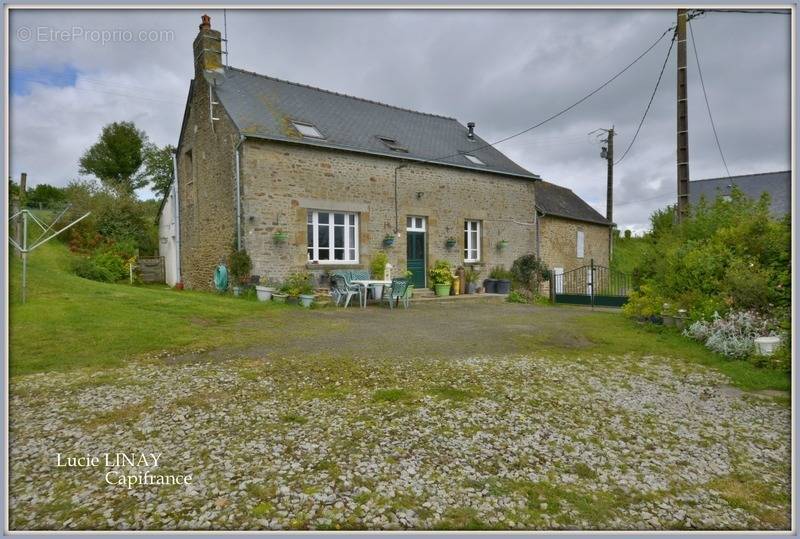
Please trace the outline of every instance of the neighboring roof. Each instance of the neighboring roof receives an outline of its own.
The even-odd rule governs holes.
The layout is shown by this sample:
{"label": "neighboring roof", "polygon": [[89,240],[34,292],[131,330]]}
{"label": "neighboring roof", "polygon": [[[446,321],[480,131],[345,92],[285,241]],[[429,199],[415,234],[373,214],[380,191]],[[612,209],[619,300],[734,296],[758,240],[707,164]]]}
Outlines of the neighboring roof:
{"label": "neighboring roof", "polygon": [[544,215],[551,215],[563,218],[605,225],[610,225],[609,221],[571,190],[546,181],[540,181],[535,183],[535,191],[536,209]]}
{"label": "neighboring roof", "polygon": [[[472,141],[467,136],[468,130],[455,119],[437,115],[418,112],[282,80],[234,68],[227,67],[224,76],[216,79],[215,93],[217,97],[243,136],[299,143],[380,155],[399,159],[420,161],[433,160],[440,164],[474,170],[485,171],[534,179],[538,177],[518,165],[476,135]],[[320,131],[324,139],[303,138],[292,125],[292,121],[311,124]],[[379,137],[392,138],[409,152],[392,151]],[[479,158],[486,166],[472,164],[460,153],[469,153]]]}
{"label": "neighboring roof", "polygon": [[781,217],[791,212],[791,171],[774,172],[754,174],[689,181],[689,202],[693,205],[697,204],[703,196],[709,201],[715,200],[716,196],[729,194],[731,186],[736,185],[748,198],[757,199],[765,192],[769,194],[771,203],[770,212],[777,217]]}

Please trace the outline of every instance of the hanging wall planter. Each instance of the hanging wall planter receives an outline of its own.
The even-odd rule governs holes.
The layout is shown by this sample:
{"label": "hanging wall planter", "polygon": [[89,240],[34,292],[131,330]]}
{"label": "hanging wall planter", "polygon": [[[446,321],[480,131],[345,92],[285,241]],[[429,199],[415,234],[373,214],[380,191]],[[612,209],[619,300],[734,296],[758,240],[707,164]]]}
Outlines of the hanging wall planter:
{"label": "hanging wall planter", "polygon": [[273,235],[273,239],[276,244],[286,243],[285,242],[289,240],[288,239],[288,233],[286,232],[280,231],[276,231]]}
{"label": "hanging wall planter", "polygon": [[456,239],[451,237],[446,240],[445,244],[447,249],[450,250],[455,246],[457,242]]}
{"label": "hanging wall planter", "polygon": [[384,247],[389,247],[393,246],[395,241],[395,237],[392,235],[387,234],[383,239],[383,243]]}
{"label": "hanging wall planter", "polygon": [[500,240],[497,245],[498,250],[503,250],[507,248],[509,244],[510,243],[506,240]]}

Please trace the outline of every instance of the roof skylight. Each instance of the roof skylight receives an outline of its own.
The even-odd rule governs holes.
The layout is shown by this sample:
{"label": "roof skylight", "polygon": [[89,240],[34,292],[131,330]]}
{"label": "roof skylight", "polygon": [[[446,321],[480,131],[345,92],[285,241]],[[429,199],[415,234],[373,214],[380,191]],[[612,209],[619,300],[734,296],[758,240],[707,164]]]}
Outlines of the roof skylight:
{"label": "roof skylight", "polygon": [[485,163],[483,162],[478,158],[472,155],[468,154],[464,154],[464,157],[467,159],[472,163],[478,165],[484,165],[485,167]]}
{"label": "roof skylight", "polygon": [[300,122],[292,121],[293,125],[298,132],[305,137],[315,138],[320,139],[324,139],[323,135],[320,132],[314,125],[309,124]]}
{"label": "roof skylight", "polygon": [[394,151],[399,152],[408,153],[408,149],[400,144],[394,139],[387,137],[382,137],[378,136],[379,140],[390,149]]}

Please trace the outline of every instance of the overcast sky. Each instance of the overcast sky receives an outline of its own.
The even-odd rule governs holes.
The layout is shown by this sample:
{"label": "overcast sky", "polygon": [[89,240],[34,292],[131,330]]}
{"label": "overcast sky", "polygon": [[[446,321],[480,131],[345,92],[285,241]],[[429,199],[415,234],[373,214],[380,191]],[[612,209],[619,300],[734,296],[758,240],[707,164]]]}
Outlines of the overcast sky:
{"label": "overcast sky", "polygon": [[[482,10],[410,11],[388,10],[319,11],[227,10],[229,61],[235,67],[408,108],[455,117],[463,123],[474,121],[479,134],[490,143],[534,124],[580,99],[634,59],[675,22],[675,10]],[[191,46],[203,11],[13,10],[10,21],[11,69],[11,177],[27,171],[30,183],[65,184],[78,176],[78,158],[96,139],[103,125],[113,121],[134,121],[157,145],[176,144],[193,67]],[[710,13],[691,21],[705,83],[723,151],[732,175],[790,169],[790,16]],[[636,65],[601,92],[554,121],[497,147],[512,159],[547,180],[571,188],[599,211],[605,214],[606,162],[600,158],[600,143],[589,131],[616,126],[616,157],[621,156],[635,132],[669,48],[669,35]],[[639,137],[627,157],[615,169],[615,220],[622,228],[645,229],[651,212],[675,200],[675,52],[674,48],[660,87]],[[689,46],[690,178],[697,179],[726,176],[711,130],[690,41]],[[208,10],[214,27],[223,30],[223,11]]]}

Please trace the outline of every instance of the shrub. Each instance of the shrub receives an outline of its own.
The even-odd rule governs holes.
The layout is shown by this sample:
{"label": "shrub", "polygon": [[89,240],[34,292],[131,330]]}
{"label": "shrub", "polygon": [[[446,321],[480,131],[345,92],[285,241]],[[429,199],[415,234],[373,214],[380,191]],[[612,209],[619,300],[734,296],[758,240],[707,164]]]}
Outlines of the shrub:
{"label": "shrub", "polygon": [[623,312],[627,315],[636,318],[645,319],[649,319],[660,314],[664,300],[663,298],[657,295],[649,285],[642,285],[638,291],[631,291],[628,302],[623,307]]}
{"label": "shrub", "polygon": [[304,271],[291,274],[284,283],[281,288],[281,291],[289,295],[295,297],[301,295],[309,295],[314,293],[314,288],[312,282],[312,277],[310,273]]}
{"label": "shrub", "polygon": [[729,358],[742,359],[750,356],[754,349],[754,339],[760,336],[770,336],[778,334],[776,322],[753,311],[730,311],[724,318],[717,315],[709,322],[699,321],[692,324],[683,334],[705,343],[706,347]]}
{"label": "shrub", "polygon": [[538,291],[539,283],[549,279],[549,272],[546,266],[533,254],[527,254],[516,259],[513,263],[510,272],[515,285],[518,285],[532,291]]}
{"label": "shrub", "polygon": [[[633,278],[634,292],[626,312],[633,316],[646,316],[662,303],[667,302],[679,308],[687,309],[691,320],[710,320],[716,311],[724,316],[728,312],[755,311],[769,318],[788,319],[791,300],[791,228],[789,219],[776,220],[769,214],[769,198],[765,195],[753,202],[734,187],[729,200],[719,198],[710,203],[703,200],[691,208],[689,217],[677,224],[672,207],[654,213],[651,218],[652,231],[636,240],[637,254]],[[720,342],[719,347],[728,350],[736,347],[732,344],[723,346]]]}
{"label": "shrub", "polygon": [[437,260],[429,271],[429,278],[434,285],[443,285],[452,283],[452,272],[450,263],[444,260]]}
{"label": "shrub", "polygon": [[243,249],[237,251],[233,251],[229,256],[229,267],[230,273],[236,283],[240,284],[244,284],[249,276],[252,268],[252,262],[248,253]]}
{"label": "shrub", "polygon": [[477,283],[479,280],[481,271],[470,267],[465,269],[465,283],[470,284]]}
{"label": "shrub", "polygon": [[382,250],[378,250],[372,258],[370,265],[370,269],[373,279],[383,279],[387,263],[388,263],[388,256],[386,252]]}
{"label": "shrub", "polygon": [[128,260],[117,254],[109,251],[99,252],[89,257],[78,259],[73,266],[73,271],[79,276],[88,279],[104,282],[117,282],[129,276],[129,269]]}

